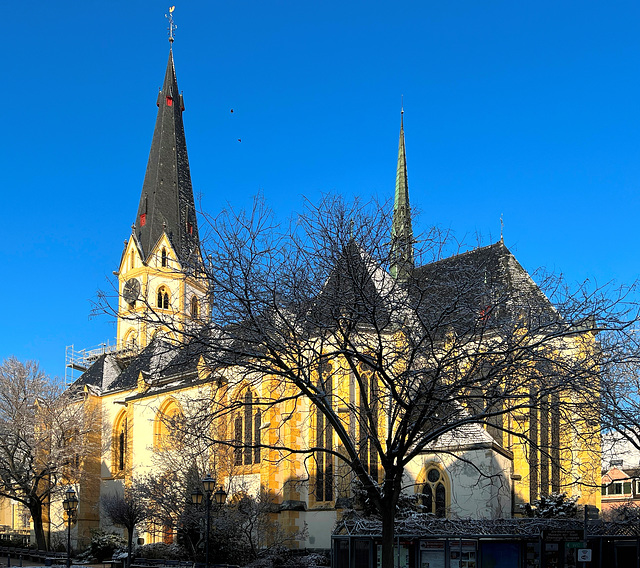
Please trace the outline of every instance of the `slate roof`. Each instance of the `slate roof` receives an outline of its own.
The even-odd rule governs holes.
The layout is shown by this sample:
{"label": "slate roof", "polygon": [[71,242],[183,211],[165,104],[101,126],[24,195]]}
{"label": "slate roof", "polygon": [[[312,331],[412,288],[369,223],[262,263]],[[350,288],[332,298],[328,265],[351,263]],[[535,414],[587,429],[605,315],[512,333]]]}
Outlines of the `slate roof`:
{"label": "slate roof", "polygon": [[93,386],[101,388],[102,387],[104,372],[104,365],[107,355],[103,354],[73,383],[73,388],[80,388],[86,386]]}
{"label": "slate roof", "polygon": [[149,383],[162,383],[167,379],[178,376],[188,381],[197,380],[197,367],[201,354],[206,357],[207,347],[206,340],[197,335],[188,343],[177,348],[173,345],[156,338],[136,356],[121,358],[114,354],[102,354],[69,388],[81,390],[85,386],[97,387],[103,395],[115,392],[133,390],[137,388],[140,372]]}
{"label": "slate roof", "polygon": [[427,446],[427,450],[447,448],[457,448],[463,446],[490,444],[496,443],[493,438],[480,424],[474,423],[468,424],[463,424],[442,434],[436,441]]}
{"label": "slate roof", "polygon": [[562,320],[550,302],[504,244],[500,242],[415,268],[406,279],[397,281],[379,266],[352,240],[346,246],[312,308],[309,322],[319,329],[337,324],[341,317],[348,317],[351,321],[380,327],[412,321],[437,336],[452,330],[459,334],[473,334],[484,328],[504,326],[524,318],[532,329],[550,325],[562,325]]}
{"label": "slate roof", "polygon": [[199,241],[195,208],[182,115],[184,109],[183,98],[178,89],[172,50],[170,52],[163,85],[157,100],[158,112],[135,225],[135,232],[145,260],[164,232],[166,232],[183,267],[199,261]]}
{"label": "slate roof", "polygon": [[376,265],[352,238],[344,248],[320,293],[316,299],[309,315],[308,323],[319,329],[335,326],[342,316],[352,321],[382,327],[391,323],[392,294],[401,291],[387,273]]}
{"label": "slate roof", "polygon": [[178,349],[172,348],[173,356],[170,360],[167,360],[157,375],[161,378],[166,378],[178,375],[185,375],[197,373],[197,366],[201,356],[205,357],[209,348],[207,341],[208,330],[203,329],[200,334],[196,334],[187,344]]}
{"label": "slate roof", "polygon": [[458,333],[476,333],[478,326],[497,327],[522,316],[526,316],[533,327],[560,321],[558,314],[550,302],[504,244],[500,242],[447,258],[416,268],[407,284],[409,292],[413,297],[416,312],[425,326],[432,329],[443,328],[443,322]]}
{"label": "slate roof", "polygon": [[93,388],[103,392],[109,388],[112,384],[121,374],[125,366],[124,362],[112,354],[102,354],[92,364],[69,388],[77,393],[87,387]]}

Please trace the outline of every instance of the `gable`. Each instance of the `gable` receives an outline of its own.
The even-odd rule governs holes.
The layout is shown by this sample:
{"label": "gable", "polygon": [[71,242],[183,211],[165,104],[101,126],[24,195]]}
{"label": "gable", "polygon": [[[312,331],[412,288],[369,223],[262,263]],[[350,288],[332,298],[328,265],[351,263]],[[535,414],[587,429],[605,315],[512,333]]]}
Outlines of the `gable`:
{"label": "gable", "polygon": [[141,249],[135,235],[131,235],[125,247],[121,257],[118,272],[121,275],[141,267],[144,266]]}
{"label": "gable", "polygon": [[355,241],[351,240],[342,251],[315,301],[309,315],[310,324],[320,327],[337,325],[343,317],[354,323],[383,325],[391,323],[393,308],[393,297],[403,293],[396,281],[370,258]]}
{"label": "gable", "polygon": [[631,478],[625,472],[614,467],[610,469],[607,473],[603,475],[602,479],[602,483],[605,484],[612,483],[610,482],[621,480],[625,480]]}
{"label": "gable", "polygon": [[163,232],[155,244],[151,249],[146,259],[146,263],[149,267],[163,269],[181,270],[182,268],[174,247],[173,246],[166,232]]}

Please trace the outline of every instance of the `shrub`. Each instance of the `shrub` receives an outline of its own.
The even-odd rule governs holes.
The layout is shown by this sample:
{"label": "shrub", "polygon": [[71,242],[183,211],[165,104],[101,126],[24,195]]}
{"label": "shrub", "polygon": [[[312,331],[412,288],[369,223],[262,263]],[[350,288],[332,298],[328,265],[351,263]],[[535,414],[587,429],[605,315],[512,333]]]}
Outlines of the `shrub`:
{"label": "shrub", "polygon": [[144,545],[138,547],[136,551],[136,556],[140,558],[155,559],[184,560],[187,556],[187,553],[184,548],[177,544],[152,543]]}
{"label": "shrub", "polygon": [[88,552],[91,556],[95,558],[98,562],[102,562],[107,559],[111,559],[115,552],[119,549],[126,548],[126,540],[120,535],[113,532],[106,532],[101,530],[93,531],[90,546]]}
{"label": "shrub", "polygon": [[330,566],[330,561],[325,554],[317,553],[311,553],[298,556],[293,556],[288,560],[287,565],[292,565],[296,566],[312,568],[313,567]]}
{"label": "shrub", "polygon": [[548,518],[575,518],[577,514],[577,504],[578,496],[568,497],[567,493],[553,493],[547,496],[544,496],[530,504],[523,505],[521,507],[529,517]]}
{"label": "shrub", "polygon": [[29,539],[27,536],[15,535],[10,535],[9,538],[4,539],[0,540],[0,545],[9,547],[26,548],[29,544]]}

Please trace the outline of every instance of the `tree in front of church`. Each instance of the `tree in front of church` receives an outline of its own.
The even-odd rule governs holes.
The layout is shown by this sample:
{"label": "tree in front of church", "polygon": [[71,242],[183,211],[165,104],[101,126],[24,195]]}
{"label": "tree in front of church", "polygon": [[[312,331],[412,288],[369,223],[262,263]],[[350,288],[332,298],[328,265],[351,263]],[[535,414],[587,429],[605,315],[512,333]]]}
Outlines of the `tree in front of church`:
{"label": "tree in front of church", "polygon": [[43,518],[48,504],[57,496],[61,496],[68,484],[77,483],[86,472],[83,462],[92,449],[92,435],[95,427],[90,405],[76,405],[74,392],[64,390],[63,385],[50,379],[34,361],[22,362],[11,356],[0,365],[0,496],[23,504],[30,512],[38,548],[46,551],[48,545],[43,525]]}
{"label": "tree in front of church", "polygon": [[[146,510],[146,518],[143,524],[146,532],[166,538],[169,534],[186,549],[190,556],[195,559],[203,555],[206,538],[205,506],[192,503],[192,494],[198,491],[204,493],[202,479],[208,475],[229,487],[234,486],[233,494],[222,506],[214,505],[211,514],[210,554],[212,562],[242,564],[254,560],[271,549],[281,547],[304,536],[305,530],[291,532],[279,526],[274,514],[277,510],[275,495],[263,488],[255,495],[238,479],[233,478],[235,450],[227,445],[216,444],[215,452],[210,452],[212,439],[221,439],[225,436],[220,433],[212,434],[209,422],[191,414],[192,408],[186,399],[181,415],[161,415],[169,439],[174,438],[174,446],[158,441],[158,447],[152,459],[152,472],[133,479],[127,491]],[[196,399],[194,407],[199,410],[201,401]]]}
{"label": "tree in front of church", "polygon": [[[501,242],[448,258],[441,258],[444,244],[436,230],[415,241],[410,231],[395,230],[389,240],[390,215],[385,207],[327,198],[284,226],[277,223],[259,199],[249,213],[225,213],[209,223],[205,270],[210,297],[211,319],[191,328],[190,342],[197,347],[218,386],[215,401],[203,400],[200,424],[230,423],[225,437],[217,437],[217,428],[208,428],[212,445],[233,446],[239,464],[252,463],[254,452],[282,464],[295,482],[305,470],[310,493],[319,505],[348,497],[352,479],[356,477],[369,504],[382,520],[382,567],[393,567],[394,518],[406,484],[405,470],[411,462],[440,445],[453,453],[454,442],[479,430],[490,434],[498,445],[526,457],[533,451],[530,467],[547,472],[531,474],[531,495],[581,483],[586,493],[599,485],[598,387],[608,368],[634,357],[626,341],[630,322],[637,318],[637,306],[624,303],[625,291],[571,290],[559,279],[546,275],[536,285]],[[437,515],[446,514],[446,501],[434,481],[434,492],[423,496],[424,504]],[[598,348],[604,338],[607,349]],[[485,474],[476,467],[479,480]]]}
{"label": "tree in front of church", "polygon": [[131,566],[133,547],[133,539],[136,528],[149,518],[149,512],[143,501],[135,488],[125,487],[123,494],[115,493],[104,495],[101,499],[101,509],[113,525],[126,529],[127,549],[127,567]]}

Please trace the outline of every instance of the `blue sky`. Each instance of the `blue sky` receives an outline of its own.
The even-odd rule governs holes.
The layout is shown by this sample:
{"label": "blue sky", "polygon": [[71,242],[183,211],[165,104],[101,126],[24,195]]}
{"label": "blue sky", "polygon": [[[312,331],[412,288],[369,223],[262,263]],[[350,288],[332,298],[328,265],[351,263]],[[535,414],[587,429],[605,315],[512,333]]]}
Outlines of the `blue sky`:
{"label": "blue sky", "polygon": [[[639,245],[640,123],[640,5],[636,2],[509,2],[505,1],[401,2],[188,1],[176,4],[175,63],[186,106],[184,117],[194,190],[206,212],[215,213],[228,205],[243,208],[258,191],[283,216],[301,209],[302,195],[315,202],[324,192],[391,198],[394,189],[401,94],[404,99],[409,186],[412,205],[420,211],[418,226],[441,225],[473,245],[479,232],[487,243],[500,238],[500,215],[504,216],[505,242],[528,271],[543,266],[565,274],[570,281],[631,282],[638,276]],[[88,318],[97,289],[107,289],[136,213],[155,119],[157,90],[161,85],[168,55],[166,2],[123,0],[66,4],[33,0],[3,6],[3,135],[0,139],[3,208],[0,293],[5,300],[4,323],[0,328],[0,358],[38,359],[49,374],[64,376],[64,346],[91,347],[115,337],[115,326],[107,317]]]}

